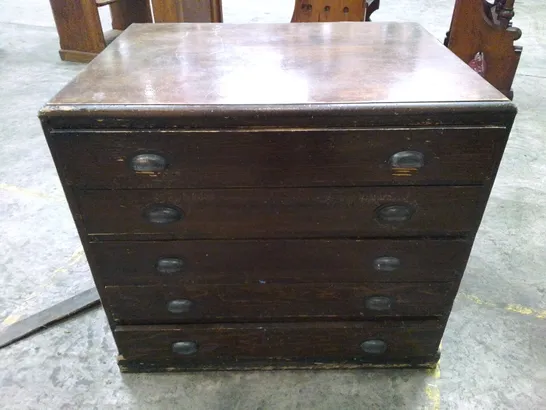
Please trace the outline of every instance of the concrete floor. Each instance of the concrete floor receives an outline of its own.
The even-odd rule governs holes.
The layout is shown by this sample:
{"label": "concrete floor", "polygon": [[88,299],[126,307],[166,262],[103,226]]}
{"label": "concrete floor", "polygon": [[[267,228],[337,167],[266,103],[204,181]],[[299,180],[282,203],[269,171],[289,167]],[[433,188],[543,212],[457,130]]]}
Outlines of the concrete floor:
{"label": "concrete floor", "polygon": [[[523,30],[524,53],[513,89],[520,111],[444,338],[441,367],[433,371],[367,371],[210,373],[155,375],[120,375],[115,362],[116,349],[102,310],[95,309],[0,351],[0,409],[71,409],[75,408],[172,409],[521,409],[546,409],[546,234],[546,53],[545,38],[546,3],[518,0],[515,24]],[[84,66],[60,61],[57,54],[58,42],[48,2],[41,0],[0,0],[0,290],[0,329],[17,320],[49,306],[92,285],[91,276],[36,116],[39,108]],[[385,0],[373,20],[418,21],[442,41],[449,24],[454,0]],[[277,22],[289,20],[293,1],[224,0],[226,22]]]}

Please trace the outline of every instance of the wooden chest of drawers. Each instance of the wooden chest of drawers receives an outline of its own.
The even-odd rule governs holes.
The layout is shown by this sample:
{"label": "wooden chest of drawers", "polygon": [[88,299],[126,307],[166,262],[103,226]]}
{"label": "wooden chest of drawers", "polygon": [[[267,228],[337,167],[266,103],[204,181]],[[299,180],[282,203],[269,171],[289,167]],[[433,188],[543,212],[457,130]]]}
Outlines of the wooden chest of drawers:
{"label": "wooden chest of drawers", "polygon": [[119,363],[124,371],[301,368],[349,368],[375,366],[432,366],[438,360],[438,348],[516,112],[511,103],[416,24],[328,23],[320,24],[236,25],[204,24],[133,25],[40,112],[43,127],[120,352]]}

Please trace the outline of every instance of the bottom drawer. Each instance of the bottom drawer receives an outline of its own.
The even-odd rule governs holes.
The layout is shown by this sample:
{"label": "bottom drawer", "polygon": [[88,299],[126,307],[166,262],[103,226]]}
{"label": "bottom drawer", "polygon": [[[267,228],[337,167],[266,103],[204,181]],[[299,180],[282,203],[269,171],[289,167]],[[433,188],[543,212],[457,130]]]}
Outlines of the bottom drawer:
{"label": "bottom drawer", "polygon": [[430,367],[438,360],[437,351],[443,331],[442,322],[434,320],[420,321],[390,321],[297,323],[229,324],[166,326],[118,326],[115,330],[115,337],[120,354],[120,367],[126,371],[203,370],[294,368],[346,368],[389,365]]}

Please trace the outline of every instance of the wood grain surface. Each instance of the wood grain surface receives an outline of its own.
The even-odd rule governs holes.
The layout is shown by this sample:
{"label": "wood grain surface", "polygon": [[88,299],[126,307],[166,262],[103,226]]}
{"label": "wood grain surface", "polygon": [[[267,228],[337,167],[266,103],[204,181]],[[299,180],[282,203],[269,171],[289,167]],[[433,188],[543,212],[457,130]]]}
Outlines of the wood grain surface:
{"label": "wood grain surface", "polygon": [[[156,285],[175,286],[187,284],[260,284],[320,283],[409,282],[442,282],[458,280],[464,270],[470,249],[470,242],[466,240],[339,240],[231,240],[112,242],[90,243],[90,247],[95,264],[95,274],[107,285]],[[158,259],[167,257],[180,259],[184,264],[179,272],[162,273],[157,270]],[[387,256],[399,259],[399,267],[391,271],[377,270],[374,260]]]}
{"label": "wood grain surface", "polygon": [[[198,131],[102,132],[62,132],[53,134],[52,142],[62,161],[61,170],[68,183],[84,188],[120,189],[135,188],[185,188],[319,186],[412,185],[481,184],[490,178],[493,170],[492,158],[496,146],[504,146],[506,138],[506,127],[474,127],[428,128],[400,128],[340,130],[268,130],[252,129],[235,131],[225,130]],[[153,153],[163,156],[167,162],[167,168],[160,172],[135,172],[131,167],[131,158],[142,153]],[[401,169],[392,167],[389,161],[392,156],[400,151],[416,151],[424,155],[424,165],[420,168]]]}
{"label": "wood grain surface", "polygon": [[49,103],[66,112],[78,105],[93,109],[105,104],[130,105],[132,110],[146,110],[146,105],[173,105],[179,108],[205,104],[210,112],[216,105],[263,105],[353,103],[448,102],[477,102],[506,101],[505,97],[447,49],[419,25],[414,23],[379,23],[343,22],[339,23],[275,24],[134,24]]}
{"label": "wood grain surface", "polygon": [[[254,189],[198,190],[152,190],[84,191],[79,194],[80,209],[89,235],[102,239],[167,239],[182,238],[187,239],[240,238],[325,238],[348,237],[463,235],[476,229],[477,218],[482,211],[480,201],[481,187],[406,187]],[[148,208],[157,205],[178,207],[183,218],[176,222],[163,224],[151,223],[144,215]],[[378,209],[391,204],[402,204],[414,210],[411,219],[405,222],[387,223],[378,220]]]}
{"label": "wood grain surface", "polygon": [[[436,355],[442,332],[442,324],[433,320],[421,321],[345,322],[295,323],[274,323],[197,325],[167,326],[120,326],[116,328],[115,337],[123,360],[152,360],[156,363],[167,360],[174,364],[189,367],[211,365],[236,367],[236,362],[254,361],[263,363],[266,367],[279,361],[288,364],[292,361],[305,363],[345,361],[349,363],[402,361],[414,357],[426,357],[430,359]],[[360,343],[372,339],[384,340],[388,346],[385,353],[377,356],[364,353],[360,347]],[[180,341],[195,341],[199,347],[197,353],[190,356],[175,355],[172,351],[172,344]]]}
{"label": "wood grain surface", "polygon": [[[391,283],[343,284],[335,283],[313,284],[274,285],[265,283],[248,285],[202,285],[105,287],[104,292],[106,299],[102,301],[112,313],[114,320],[117,324],[135,324],[200,323],[276,321],[348,319],[356,320],[365,318],[441,316],[449,311],[456,288],[453,283]],[[171,313],[168,309],[168,303],[173,300],[189,300],[192,304],[186,313]],[[367,307],[366,301],[372,297],[384,297],[390,299],[390,307],[380,310]]]}

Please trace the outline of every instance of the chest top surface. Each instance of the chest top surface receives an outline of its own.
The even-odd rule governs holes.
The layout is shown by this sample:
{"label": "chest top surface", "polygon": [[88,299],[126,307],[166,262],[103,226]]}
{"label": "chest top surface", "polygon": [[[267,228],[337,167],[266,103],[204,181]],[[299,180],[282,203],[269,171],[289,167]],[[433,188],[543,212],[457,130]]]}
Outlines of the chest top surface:
{"label": "chest top surface", "polygon": [[49,108],[66,109],[71,106],[132,106],[136,110],[140,106],[290,105],[491,102],[507,101],[505,97],[474,72],[417,23],[315,23],[293,24],[206,24],[135,24],[130,27],[49,103]]}

